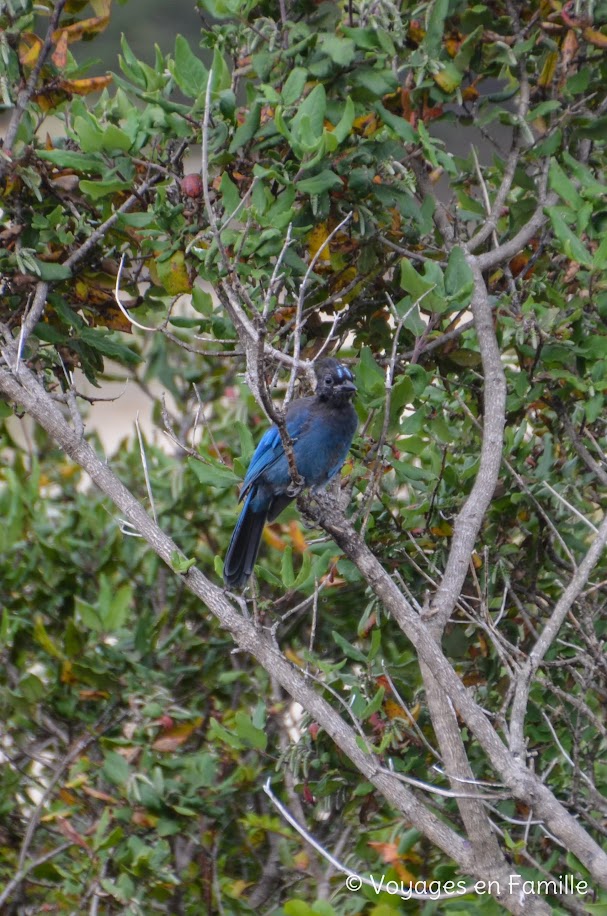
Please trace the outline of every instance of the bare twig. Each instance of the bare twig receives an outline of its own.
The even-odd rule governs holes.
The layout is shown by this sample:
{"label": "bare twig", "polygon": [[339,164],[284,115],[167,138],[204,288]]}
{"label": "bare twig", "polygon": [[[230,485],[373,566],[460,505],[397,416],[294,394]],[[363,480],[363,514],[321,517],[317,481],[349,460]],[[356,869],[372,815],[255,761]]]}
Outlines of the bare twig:
{"label": "bare twig", "polygon": [[[372,879],[366,878],[349,868],[336,858],[315,839],[293,816],[272,791],[270,778],[268,779],[262,788],[274,806],[285,820],[291,825],[300,836],[340,873],[347,875],[349,879],[354,878],[357,883],[352,883],[347,885],[349,889],[358,889],[363,885],[377,889],[378,882]],[[431,899],[451,899],[472,892],[475,888],[465,886],[456,892],[432,895]],[[418,893],[411,888],[407,893],[407,898],[425,900],[430,899],[430,894]],[[386,884],[382,889],[401,897],[403,892],[399,884],[395,889]]]}
{"label": "bare twig", "polygon": [[510,742],[513,753],[524,759],[525,752],[524,729],[524,721],[532,682],[534,675],[557,636],[572,607],[584,588],[593,569],[600,558],[607,544],[607,514],[601,523],[595,538],[554,608],[550,617],[540,634],[528,658],[519,675],[512,707],[510,726]]}

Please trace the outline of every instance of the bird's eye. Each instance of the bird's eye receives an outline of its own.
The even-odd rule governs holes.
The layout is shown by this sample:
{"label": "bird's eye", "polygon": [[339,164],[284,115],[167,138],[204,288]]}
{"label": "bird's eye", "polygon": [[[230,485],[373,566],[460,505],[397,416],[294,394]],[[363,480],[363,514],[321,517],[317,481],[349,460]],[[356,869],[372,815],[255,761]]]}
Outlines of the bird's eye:
{"label": "bird's eye", "polygon": [[333,385],[333,379],[331,375],[327,375],[324,380],[326,385],[331,386]]}

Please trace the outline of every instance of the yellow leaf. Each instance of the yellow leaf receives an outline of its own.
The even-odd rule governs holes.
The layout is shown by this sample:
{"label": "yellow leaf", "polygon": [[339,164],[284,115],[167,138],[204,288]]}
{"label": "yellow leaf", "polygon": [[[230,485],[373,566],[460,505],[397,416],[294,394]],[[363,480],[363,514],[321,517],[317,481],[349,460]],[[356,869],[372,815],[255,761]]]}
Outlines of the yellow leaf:
{"label": "yellow leaf", "polygon": [[538,86],[544,88],[549,87],[553,80],[558,63],[559,57],[558,52],[554,51],[549,53],[546,58],[538,80]]}
{"label": "yellow leaf", "polygon": [[375,113],[369,113],[354,119],[353,128],[354,132],[358,133],[365,137],[369,136],[376,132],[378,128],[378,119]]}
{"label": "yellow leaf", "polygon": [[273,526],[269,526],[265,528],[263,537],[265,542],[272,547],[282,552],[285,548],[284,540]]}
{"label": "yellow leaf", "polygon": [[304,662],[302,658],[291,648],[287,648],[284,653],[288,660],[300,668],[304,668]]}
{"label": "yellow leaf", "polygon": [[177,295],[191,291],[192,286],[185,261],[184,251],[178,250],[169,258],[165,260],[156,262],[156,268],[158,277],[161,284],[170,295]]}
{"label": "yellow leaf", "polygon": [[409,713],[393,699],[389,698],[384,700],[383,707],[384,712],[390,720],[396,719],[400,719],[411,724],[415,722],[419,716],[421,709],[418,703]]}
{"label": "yellow leaf", "polygon": [[303,554],[307,548],[306,540],[300,527],[297,521],[294,520],[289,523],[289,531],[294,550],[298,553]]}
{"label": "yellow leaf", "polygon": [[97,17],[104,17],[110,15],[111,5],[112,0],[90,0],[90,4]]}
{"label": "yellow leaf", "polygon": [[78,21],[62,29],[56,31],[53,35],[53,40],[56,44],[60,38],[62,33],[66,33],[68,42],[74,42],[93,35],[105,30],[110,20],[109,14]]}
{"label": "yellow leaf", "polygon": [[108,86],[112,81],[112,74],[106,74],[108,75],[95,77],[71,80],[62,80],[60,83],[61,88],[70,93],[83,96],[91,93],[100,91]]}
{"label": "yellow leaf", "polygon": [[439,525],[437,525],[430,527],[430,533],[435,537],[450,537],[453,533],[453,527],[447,522],[442,521]]}
{"label": "yellow leaf", "polygon": [[46,630],[41,614],[35,614],[34,619],[34,624],[33,633],[34,639],[44,650],[47,654],[58,659],[63,659],[63,654],[59,648],[53,641]]}
{"label": "yellow leaf", "polygon": [[606,49],[607,47],[607,35],[589,27],[585,27],[582,34],[585,39],[596,47]]}
{"label": "yellow leaf", "polygon": [[229,896],[235,899],[239,899],[247,889],[251,885],[240,878],[230,884],[229,889]]}
{"label": "yellow leaf", "polygon": [[333,281],[331,286],[332,290],[336,292],[349,285],[352,281],[356,279],[357,271],[354,266],[349,266],[342,271],[337,278]]}
{"label": "yellow leaf", "polygon": [[22,33],[18,48],[19,59],[22,66],[29,69],[35,65],[38,59],[43,43],[39,37],[32,33],[28,32]]}
{"label": "yellow leaf", "polygon": [[[308,235],[308,250],[311,258],[315,257],[320,250],[319,262],[330,262],[330,256],[329,245],[325,244],[329,234],[326,222],[323,222],[314,227]],[[322,248],[323,244],[326,247]]]}

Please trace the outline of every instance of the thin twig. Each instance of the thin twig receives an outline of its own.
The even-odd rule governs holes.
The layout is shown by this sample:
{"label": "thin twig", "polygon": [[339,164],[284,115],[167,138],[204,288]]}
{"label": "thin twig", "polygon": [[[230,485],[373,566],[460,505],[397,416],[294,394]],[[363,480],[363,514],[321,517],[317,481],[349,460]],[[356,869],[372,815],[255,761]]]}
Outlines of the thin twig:
{"label": "thin twig", "polygon": [[[378,882],[364,877],[346,866],[321,845],[293,816],[272,791],[270,778],[264,783],[263,789],[273,805],[302,838],[339,872],[346,875],[350,881],[347,886],[351,890],[357,890],[363,885],[370,887],[377,891]],[[413,890],[412,885],[406,890],[407,898],[423,900],[453,899],[474,891],[474,886],[466,887],[452,893],[429,894],[419,893]],[[403,891],[399,883],[396,889],[392,886],[392,881],[383,885],[382,890],[397,896],[403,896]],[[396,774],[389,772],[393,778]],[[356,882],[351,881],[352,877]]]}
{"label": "thin twig", "polygon": [[157,522],[157,518],[154,499],[148,470],[147,459],[139,421],[139,412],[137,411],[135,423],[139,445],[140,454],[149,501],[153,519],[156,524]]}

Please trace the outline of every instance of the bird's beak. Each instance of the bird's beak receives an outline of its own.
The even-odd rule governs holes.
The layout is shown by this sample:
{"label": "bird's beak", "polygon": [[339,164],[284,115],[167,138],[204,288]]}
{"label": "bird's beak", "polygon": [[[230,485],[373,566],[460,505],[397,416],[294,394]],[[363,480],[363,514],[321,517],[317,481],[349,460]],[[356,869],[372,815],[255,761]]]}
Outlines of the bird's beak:
{"label": "bird's beak", "polygon": [[345,393],[350,393],[350,392],[354,394],[357,390],[356,385],[352,382],[348,380],[345,380],[337,386],[339,390]]}

